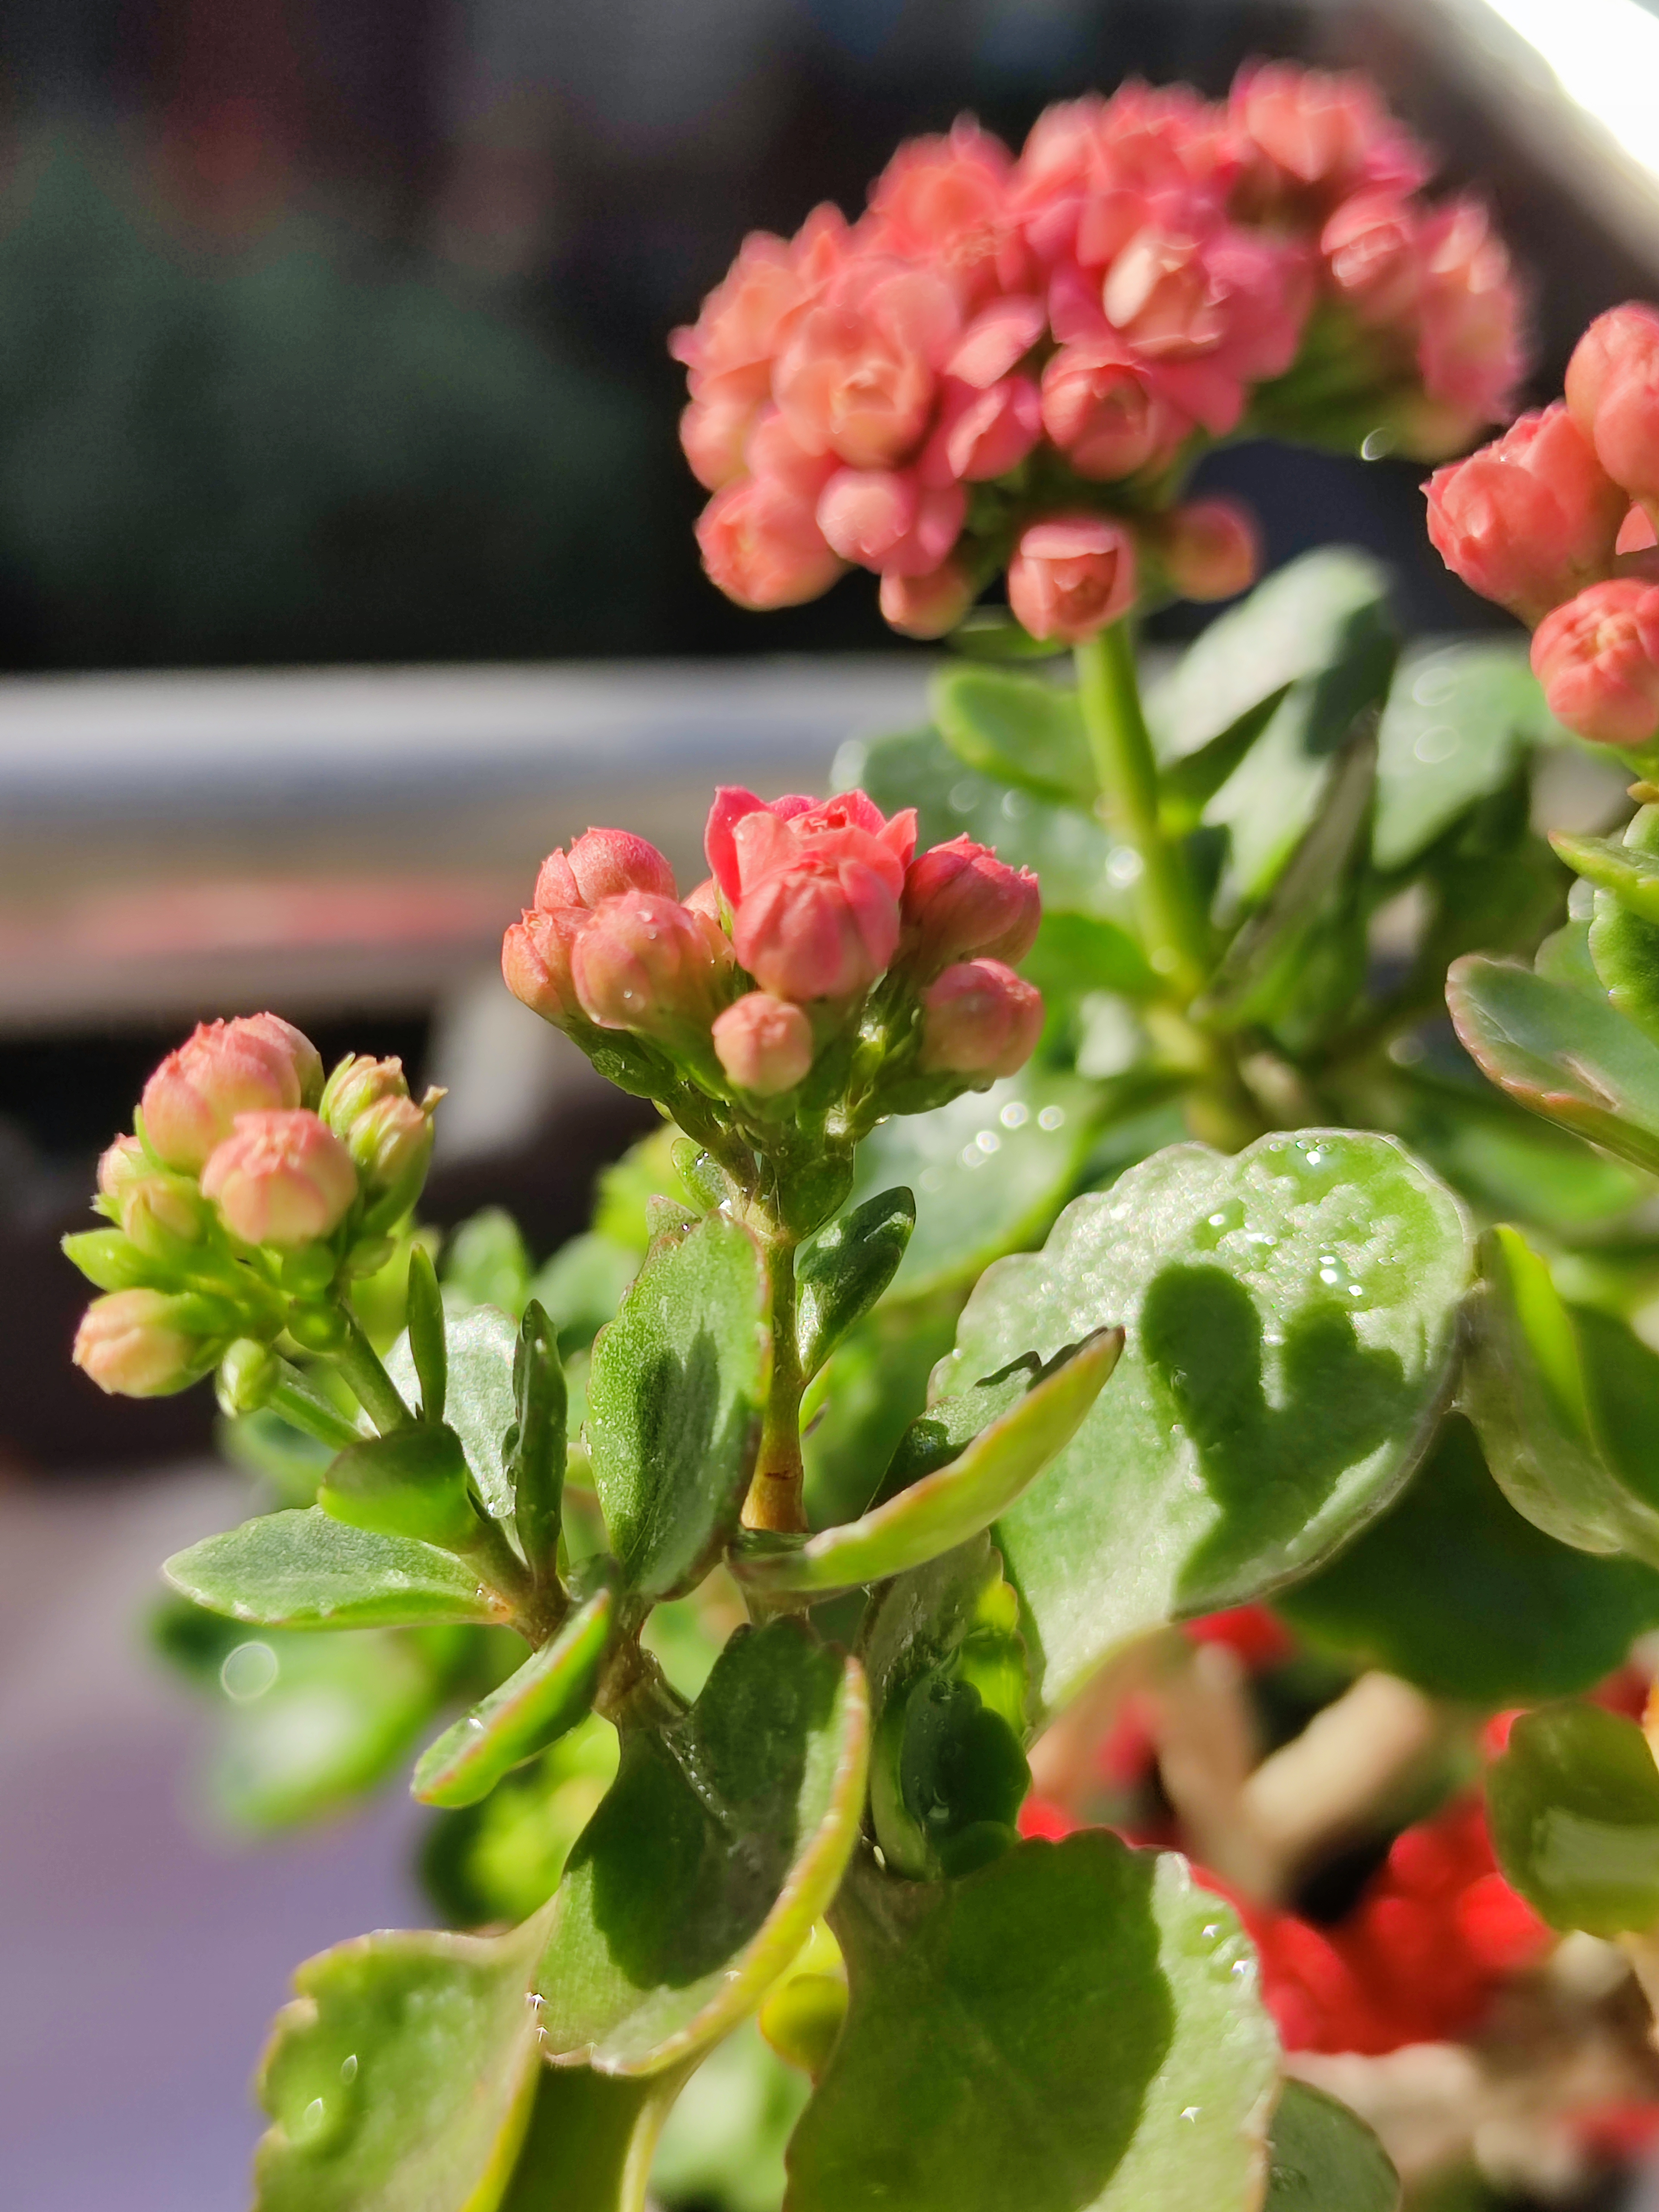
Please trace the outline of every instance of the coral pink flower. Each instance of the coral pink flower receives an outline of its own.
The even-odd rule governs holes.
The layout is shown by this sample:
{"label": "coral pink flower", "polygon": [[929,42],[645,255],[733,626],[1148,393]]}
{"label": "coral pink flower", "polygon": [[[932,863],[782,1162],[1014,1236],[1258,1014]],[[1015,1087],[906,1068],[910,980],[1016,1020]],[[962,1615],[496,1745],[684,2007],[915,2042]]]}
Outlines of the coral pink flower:
{"label": "coral pink flower", "polygon": [[191,1171],[199,1170],[216,1146],[229,1134],[238,1115],[249,1110],[296,1109],[309,1092],[313,1098],[320,1091],[321,1064],[308,1039],[272,1014],[199,1025],[185,1044],[166,1057],[146,1083],[141,1103],[146,1135],[156,1156],[169,1167]]}
{"label": "coral pink flower", "polygon": [[1042,299],[1032,295],[1009,295],[994,301],[977,315],[962,336],[945,365],[948,375],[978,390],[987,389],[1011,373],[1043,336],[1047,329],[1047,309]]}
{"label": "coral pink flower", "polygon": [[584,1015],[599,1026],[662,1036],[707,1027],[714,1012],[720,975],[731,963],[731,951],[722,933],[706,918],[667,898],[636,890],[602,901],[576,939],[570,962],[574,995]]}
{"label": "coral pink flower", "polygon": [[1533,623],[1583,585],[1607,574],[1627,503],[1625,493],[1608,477],[1563,404],[1521,417],[1504,436],[1467,459],[1437,470],[1426,488],[1429,537],[1449,566],[1474,589]]}
{"label": "coral pink flower", "polygon": [[1044,368],[1042,388],[1042,418],[1049,437],[1080,474],[1096,481],[1115,482],[1170,456],[1191,426],[1151,389],[1146,375],[1127,358],[1127,349],[1118,344],[1074,343],[1054,353]]}
{"label": "coral pink flower", "polygon": [[1024,957],[1035,939],[1042,915],[1038,880],[1030,871],[1002,864],[991,849],[963,836],[917,855],[906,872],[902,903],[906,968],[925,982],[952,963],[979,954],[1011,964]]}
{"label": "coral pink flower", "polygon": [[534,903],[548,912],[571,903],[596,907],[602,899],[634,889],[672,899],[677,894],[672,867],[661,852],[643,837],[619,829],[591,828],[571,843],[568,855],[558,850],[549,855],[538,876]]}
{"label": "coral pink flower", "polygon": [[1534,634],[1530,659],[1552,712],[1568,727],[1588,739],[1623,746],[1644,744],[1659,730],[1659,586],[1627,578],[1594,584],[1547,616]]}
{"label": "coral pink flower", "polygon": [[908,457],[927,428],[939,368],[952,349],[961,325],[957,302],[946,281],[931,270],[885,260],[854,263],[822,301],[804,318],[777,365],[772,389],[789,429],[808,453],[833,453],[852,468],[887,467]]}
{"label": "coral pink flower", "polygon": [[1080,643],[1124,615],[1133,604],[1137,586],[1133,542],[1124,528],[1101,517],[1084,514],[1053,518],[1028,526],[1021,536],[1008,572],[1008,600],[1016,617],[1032,636],[1071,644]]}
{"label": "coral pink flower", "polygon": [[938,425],[923,452],[919,466],[923,481],[931,483],[986,481],[1007,474],[1029,455],[1042,433],[1042,403],[1038,385],[1029,376],[1016,374],[982,389],[948,378],[942,389]]}
{"label": "coral pink flower", "polygon": [[1512,396],[1523,368],[1521,301],[1507,250],[1483,205],[1465,198],[1431,218],[1425,229],[1419,364],[1428,399],[1474,428],[1505,418],[1512,410]]}
{"label": "coral pink flower", "polygon": [[96,1386],[107,1394],[142,1397],[170,1394],[193,1380],[199,1363],[200,1341],[177,1324],[180,1301],[152,1288],[119,1291],[94,1300],[82,1317],[75,1340],[71,1358]]}
{"label": "coral pink flower", "polygon": [[879,605],[884,620],[902,635],[926,639],[939,638],[955,628],[971,606],[977,593],[974,578],[961,562],[951,559],[929,574],[914,577],[884,571],[880,580]]}
{"label": "coral pink flower", "polygon": [[817,504],[817,521],[827,540],[842,557],[874,569],[920,575],[937,568],[955,544],[966,514],[966,497],[959,485],[948,483],[939,489],[925,488],[915,471],[850,470],[840,470],[829,482]]}
{"label": "coral pink flower", "polygon": [[1218,213],[1237,167],[1237,157],[1221,113],[1184,87],[1154,88],[1130,82],[1106,101],[1096,95],[1049,107],[1031,128],[1018,165],[1011,198],[1027,239],[1039,260],[1050,267],[1069,258],[1094,271],[1106,267],[1150,218],[1155,205],[1190,220],[1208,222]]}
{"label": "coral pink flower", "polygon": [[1339,204],[1320,234],[1319,246],[1331,288],[1367,327],[1401,321],[1414,311],[1424,284],[1421,217],[1416,206],[1409,200],[1388,191],[1358,192]]}
{"label": "coral pink flower", "polygon": [[841,574],[843,564],[826,542],[816,520],[815,502],[768,476],[745,477],[717,493],[698,520],[696,533],[705,570],[720,590],[740,605],[763,611],[800,604],[821,595]]}
{"label": "coral pink flower", "polygon": [[1595,442],[1597,417],[1605,392],[1612,379],[1635,374],[1645,380],[1659,362],[1659,309],[1643,302],[1626,302],[1595,318],[1579,338],[1569,363],[1565,377],[1565,402],[1584,437]]}
{"label": "coral pink flower", "polygon": [[1229,106],[1234,124],[1247,143],[1294,185],[1319,188],[1334,198],[1365,184],[1409,192],[1424,184],[1435,165],[1425,150],[1389,113],[1370,80],[1360,74],[1333,74],[1282,62],[1248,64],[1237,73]]}
{"label": "coral pink flower", "polygon": [[1261,555],[1260,538],[1252,516],[1240,503],[1223,495],[1188,501],[1161,519],[1157,534],[1158,556],[1171,584],[1180,595],[1191,601],[1207,602],[1230,599],[1249,589],[1259,571]]}
{"label": "coral pink flower", "polygon": [[746,791],[725,787],[718,793],[708,819],[705,846],[714,876],[733,911],[732,942],[739,961],[771,995],[796,1001],[845,997],[866,988],[890,963],[899,937],[899,899],[915,838],[915,815],[908,809],[888,821],[862,793],[848,793],[821,803],[794,795],[767,805]]}
{"label": "coral pink flower", "polygon": [[1659,537],[1650,519],[1641,507],[1633,505],[1627,513],[1620,526],[1615,545],[1615,554],[1620,556],[1646,551],[1659,544]]}
{"label": "coral pink flower", "polygon": [[511,925],[504,934],[501,954],[502,976],[513,995],[550,1022],[562,1027],[580,1018],[572,975],[572,957],[575,942],[591,917],[586,908],[572,905],[550,913],[538,908],[525,911],[520,922]]}
{"label": "coral pink flower", "polygon": [[1608,474],[1634,499],[1659,503],[1659,343],[1645,348],[1629,343],[1613,363],[1601,384],[1594,414],[1594,446]]}
{"label": "coral pink flower", "polygon": [[1024,246],[1010,219],[1006,190],[1013,163],[1002,143],[964,116],[946,136],[919,137],[901,145],[871,191],[868,234],[872,249],[937,269],[948,277],[965,307],[975,305],[999,290],[1016,289],[1026,265]]}
{"label": "coral pink flower", "polygon": [[948,966],[923,994],[922,1043],[918,1063],[922,1071],[998,1078],[1013,1073],[1028,1060],[1041,1035],[1044,1010],[1040,993],[999,960],[981,959]]}
{"label": "coral pink flower", "polygon": [[803,313],[846,257],[849,230],[838,210],[827,204],[814,210],[793,241],[763,232],[749,234],[726,278],[706,297],[696,325],[673,331],[670,351],[689,368],[694,397],[758,403],[767,396],[774,360]]}
{"label": "coral pink flower", "polygon": [[813,1056],[811,1025],[799,1006],[758,991],[745,994],[715,1018],[712,1032],[716,1055],[729,1079],[738,1088],[763,1097],[776,1096],[796,1086],[810,1071]]}
{"label": "coral pink flower", "polygon": [[763,402],[742,393],[718,392],[709,398],[693,400],[681,414],[679,430],[681,447],[696,477],[707,489],[714,492],[740,477],[745,471],[745,447]]}
{"label": "coral pink flower", "polygon": [[232,1134],[216,1147],[202,1170],[202,1193],[214,1201],[232,1232],[247,1243],[295,1249],[329,1235],[342,1221],[358,1194],[357,1174],[345,1146],[313,1111],[301,1109],[239,1113]]}

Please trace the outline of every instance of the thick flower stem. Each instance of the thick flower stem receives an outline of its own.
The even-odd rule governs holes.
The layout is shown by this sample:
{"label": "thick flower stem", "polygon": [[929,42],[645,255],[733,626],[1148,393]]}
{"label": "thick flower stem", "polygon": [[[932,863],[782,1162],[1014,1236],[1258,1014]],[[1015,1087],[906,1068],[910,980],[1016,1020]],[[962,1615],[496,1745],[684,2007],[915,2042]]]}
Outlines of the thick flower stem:
{"label": "thick flower stem", "polygon": [[804,1505],[804,1466],[800,1446],[800,1404],[804,1386],[798,1347],[793,1240],[775,1226],[766,1239],[771,1285],[771,1374],[756,1467],[741,1516],[744,1528],[802,1534],[809,1528]]}

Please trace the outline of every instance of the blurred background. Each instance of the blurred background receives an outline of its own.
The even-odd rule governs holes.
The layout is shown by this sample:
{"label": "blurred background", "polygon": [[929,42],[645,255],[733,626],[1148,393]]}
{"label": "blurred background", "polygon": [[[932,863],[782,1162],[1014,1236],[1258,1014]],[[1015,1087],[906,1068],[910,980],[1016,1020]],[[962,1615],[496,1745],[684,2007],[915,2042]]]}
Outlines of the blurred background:
{"label": "blurred background", "polygon": [[[194,2212],[238,2202],[253,2123],[242,2086],[292,1961],[328,1940],[422,1910],[403,1870],[415,1814],[403,1808],[253,1860],[232,1855],[180,1812],[193,1718],[140,1655],[136,1628],[161,1555],[237,1509],[232,1479],[211,1468],[208,1394],[139,1406],[100,1399],[67,1364],[83,1285],[56,1252],[150,1065],[197,1018],[276,1004],[323,1048],[390,1052],[451,1089],[428,1212],[441,1224],[507,1203],[539,1258],[585,1219],[592,1173],[641,1127],[495,981],[495,948],[543,853],[592,821],[627,820],[692,867],[700,796],[715,779],[811,787],[848,733],[920,719],[927,659],[880,626],[868,577],[763,623],[730,606],[700,576],[690,527],[702,496],[677,453],[681,378],[665,348],[752,227],[791,230],[823,198],[853,211],[896,141],[970,110],[1016,143],[1047,102],[1139,74],[1218,93],[1252,53],[1370,68],[1410,123],[1445,152],[1444,181],[1488,191],[1532,283],[1543,397],[1586,319],[1620,298],[1659,291],[1659,16],[1638,0],[11,0],[0,13],[0,2161],[19,2212]],[[1257,506],[1273,562],[1333,538],[1364,543],[1394,563],[1411,629],[1501,624],[1429,556],[1415,471],[1242,446],[1206,470]]]}

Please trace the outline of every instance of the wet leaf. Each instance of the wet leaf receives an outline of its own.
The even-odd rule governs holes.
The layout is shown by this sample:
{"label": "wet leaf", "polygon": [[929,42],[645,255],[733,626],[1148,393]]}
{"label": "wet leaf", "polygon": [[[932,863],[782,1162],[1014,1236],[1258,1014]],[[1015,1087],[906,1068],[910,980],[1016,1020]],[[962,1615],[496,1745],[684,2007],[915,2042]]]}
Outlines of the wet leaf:
{"label": "wet leaf", "polygon": [[568,1393],[552,1322],[538,1302],[531,1299],[525,1310],[515,1351],[514,1376],[515,1417],[506,1472],[515,1499],[515,1526],[524,1556],[544,1579],[556,1571],[568,1453]]}
{"label": "wet leaf", "polygon": [[536,1756],[587,1715],[611,1633],[615,1603],[611,1591],[602,1589],[572,1613],[558,1633],[429,1747],[416,1767],[411,1793],[422,1802],[449,1808],[468,1805],[484,1798],[506,1773]]}
{"label": "wet leaf", "polygon": [[1398,2212],[1401,2199],[1400,2179],[1374,2133],[1356,2114],[1334,2097],[1296,2080],[1286,2081],[1272,2122],[1268,2188],[1262,2212]]}
{"label": "wet leaf", "polygon": [[211,1610],[258,1625],[301,1628],[346,1628],[446,1622],[499,1622],[509,1618],[509,1607],[463,1560],[422,1542],[350,1528],[314,1507],[265,1515],[198,1544],[168,1559],[162,1571],[173,1587]]}
{"label": "wet leaf", "polygon": [[331,1517],[360,1528],[463,1551],[482,1527],[468,1494],[468,1471],[460,1441],[448,1425],[420,1423],[355,1443],[335,1456],[318,1489],[318,1503]]}
{"label": "wet leaf", "polygon": [[[1619,1012],[1638,1026],[1649,1038],[1659,1042],[1659,919],[1644,911],[1638,901],[1626,898],[1616,886],[1595,890],[1587,947],[1595,976]],[[1626,830],[1623,849],[1627,860],[1652,871],[1659,863],[1659,806],[1641,807]]]}
{"label": "wet leaf", "polygon": [[[495,1520],[510,1520],[514,1499],[503,1462],[503,1441],[515,1417],[512,1375],[519,1326],[515,1317],[496,1308],[482,1306],[445,1315],[447,1381],[445,1402],[446,1418],[460,1441],[470,1475],[487,1513]],[[386,1367],[408,1404],[420,1395],[416,1372],[407,1331],[387,1355]]]}
{"label": "wet leaf", "polygon": [[915,1203],[908,1188],[884,1192],[842,1214],[803,1248],[796,1262],[799,1352],[803,1376],[810,1381],[842,1339],[885,1291],[902,1261],[915,1223]]}
{"label": "wet leaf", "polygon": [[1098,1829],[1054,1844],[1026,1842],[965,1879],[939,1885],[899,1881],[860,1862],[834,1915],[850,1972],[851,2002],[844,2030],[789,2148],[789,2212],[1249,2212],[1265,2183],[1267,2124],[1276,2086],[1277,2039],[1256,1993],[1255,1959],[1228,1906],[1197,1888],[1178,1856],[1134,1852]]}
{"label": "wet leaf", "polygon": [[1643,1732],[1633,1722],[1595,1706],[1576,1704],[1553,1706],[1522,1717],[1513,1726],[1505,1753],[1489,1770],[1486,1784],[1492,1835],[1504,1875],[1549,1924],[1562,1929],[1583,1929],[1602,1937],[1648,1929],[1659,1921],[1659,1770]]}

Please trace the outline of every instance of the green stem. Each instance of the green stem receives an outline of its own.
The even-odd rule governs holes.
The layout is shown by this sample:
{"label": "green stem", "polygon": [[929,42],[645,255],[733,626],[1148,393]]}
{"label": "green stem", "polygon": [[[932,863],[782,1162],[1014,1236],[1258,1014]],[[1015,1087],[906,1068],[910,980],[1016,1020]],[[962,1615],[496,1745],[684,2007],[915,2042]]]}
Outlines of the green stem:
{"label": "green stem", "polygon": [[264,1403],[291,1425],[334,1450],[343,1450],[363,1440],[361,1433],[348,1417],[316,1392],[301,1371],[284,1360],[279,1362],[278,1377]]}
{"label": "green stem", "polygon": [[342,1303],[340,1309],[346,1328],[345,1341],[332,1355],[343,1377],[382,1436],[411,1425],[413,1417],[354,1314]]}
{"label": "green stem", "polygon": [[804,1465],[800,1446],[800,1404],[804,1386],[798,1347],[793,1240],[773,1224],[765,1237],[771,1287],[772,1367],[757,1459],[741,1518],[745,1528],[802,1534],[808,1528],[804,1504]]}
{"label": "green stem", "polygon": [[1152,965],[1183,1008],[1199,996],[1207,981],[1212,955],[1209,929],[1179,848],[1166,840],[1160,823],[1157,770],[1139,694],[1133,639],[1127,622],[1119,622],[1074,648],[1079,702],[1110,825],[1137,854],[1142,866],[1136,892],[1142,932]]}

